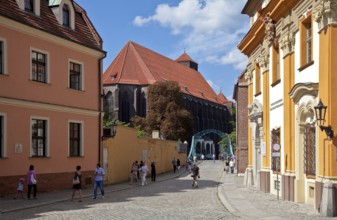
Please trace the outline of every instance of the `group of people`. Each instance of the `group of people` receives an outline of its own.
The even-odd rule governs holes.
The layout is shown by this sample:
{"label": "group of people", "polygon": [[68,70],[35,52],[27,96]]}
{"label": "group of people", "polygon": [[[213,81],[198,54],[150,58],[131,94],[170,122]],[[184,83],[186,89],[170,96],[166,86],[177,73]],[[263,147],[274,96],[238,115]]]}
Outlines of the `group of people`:
{"label": "group of people", "polygon": [[[97,163],[96,168],[94,171],[94,178],[95,176],[94,187],[93,195],[92,199],[96,199],[97,197],[97,190],[99,187],[101,194],[103,200],[104,198],[104,191],[103,184],[105,173],[105,172],[104,168],[102,168],[100,163]],[[77,165],[79,166],[76,166],[76,170],[73,177],[73,191],[71,199],[72,202],[74,198],[77,191],[79,194],[79,202],[82,202],[82,179],[81,166]]]}
{"label": "group of people", "polygon": [[225,170],[227,174],[229,171],[229,169],[232,175],[234,172],[235,162],[233,158],[228,159],[230,160],[227,159],[225,163]]}
{"label": "group of people", "polygon": [[[36,199],[37,191],[37,176],[34,169],[34,165],[30,165],[26,177],[26,181],[28,189],[27,192],[27,198],[30,199],[31,197],[31,192],[33,188],[33,198]],[[24,197],[23,192],[25,179],[22,177],[21,176],[17,185],[17,190],[14,199],[20,198],[24,199]]]}
{"label": "group of people", "polygon": [[[30,199],[32,191],[33,191],[33,199],[37,199],[37,175],[34,169],[34,165],[30,165],[26,176],[27,190],[27,198]],[[95,180],[94,184],[94,188],[93,199],[97,199],[97,189],[99,188],[101,192],[102,198],[104,198],[103,180],[105,175],[105,170],[102,168],[100,163],[97,163],[96,170],[95,168],[94,174]],[[82,179],[81,166],[77,165],[76,168],[75,172],[73,176],[73,187],[72,185],[73,190],[71,198],[72,201],[75,197],[75,193],[78,192],[79,194],[79,201],[82,202]],[[25,179],[21,176],[17,185],[17,191],[15,196],[14,199],[20,198],[24,199],[25,198],[23,194],[24,189]]]}
{"label": "group of people", "polygon": [[[130,184],[132,184],[134,182],[138,182],[139,179],[141,179],[141,184],[142,186],[147,185],[147,180],[146,178],[149,171],[146,161],[144,162],[142,161],[141,160],[139,164],[138,161],[136,161],[132,163],[130,174],[131,172],[130,180]],[[156,166],[155,161],[152,161],[151,166],[151,181],[154,182],[156,181]]]}
{"label": "group of people", "polygon": [[[139,179],[141,179],[141,185],[143,186],[147,184],[146,176],[149,170],[146,162],[140,161],[140,164],[136,161],[132,163],[131,170],[130,185],[134,182],[138,182]],[[30,165],[27,173],[27,177],[26,181],[27,185],[27,198],[30,199],[33,190],[33,199],[37,199],[37,177],[36,173],[34,169],[34,165]],[[94,184],[93,199],[97,199],[97,190],[99,187],[101,194],[102,198],[104,199],[104,195],[103,182],[105,174],[105,170],[102,168],[100,163],[97,163],[96,170],[95,168],[94,175],[95,179]],[[71,199],[73,201],[77,191],[79,195],[79,201],[82,202],[82,179],[81,166],[77,164],[73,177],[73,189]],[[187,166],[192,174],[193,182],[192,187],[198,187],[197,179],[200,178],[199,167],[194,162],[192,167],[192,164],[188,163]],[[17,191],[14,199],[20,198],[24,198],[23,192],[25,180],[22,176],[17,185]],[[173,169],[173,173],[180,172],[180,160],[175,158],[172,161]],[[152,161],[151,166],[151,181],[154,182],[156,181],[156,165],[155,161]]]}

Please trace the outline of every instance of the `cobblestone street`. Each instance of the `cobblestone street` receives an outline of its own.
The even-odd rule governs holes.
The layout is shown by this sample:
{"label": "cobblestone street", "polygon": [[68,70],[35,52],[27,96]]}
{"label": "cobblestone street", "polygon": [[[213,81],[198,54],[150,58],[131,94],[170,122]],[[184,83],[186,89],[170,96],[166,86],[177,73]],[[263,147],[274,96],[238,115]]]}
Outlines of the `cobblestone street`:
{"label": "cobblestone street", "polygon": [[243,178],[232,174],[223,173],[223,163],[219,161],[205,161],[200,164],[200,173],[199,188],[192,188],[192,179],[189,173],[184,170],[177,174],[169,173],[159,175],[157,183],[150,183],[144,187],[123,183],[105,187],[106,195],[104,200],[100,196],[95,200],[91,200],[92,188],[84,191],[85,198],[83,202],[69,201],[71,191],[64,191],[49,193],[40,193],[38,200],[15,200],[8,198],[3,198],[0,202],[2,212],[0,220],[15,219],[137,219],[214,219],[337,219],[320,216],[312,206],[279,200],[274,195],[263,193],[254,189],[247,189],[242,186]]}
{"label": "cobblestone street", "polygon": [[[24,210],[6,213],[1,216],[1,219],[28,219],[32,218],[49,219],[192,219],[220,219],[234,217],[225,208],[217,196],[218,182],[222,173],[222,169],[219,169],[220,164],[204,163],[201,170],[201,178],[199,182],[200,187],[195,189],[191,187],[192,179],[187,171],[178,178],[174,178],[154,183],[150,183],[146,186],[142,187],[138,186],[112,193],[106,193],[105,199],[100,198],[93,200],[89,197],[85,199],[83,203],[77,202],[65,201],[39,207],[36,207]],[[36,202],[34,201],[18,201],[17,205],[19,206],[20,202]],[[167,175],[174,175],[173,173]]]}

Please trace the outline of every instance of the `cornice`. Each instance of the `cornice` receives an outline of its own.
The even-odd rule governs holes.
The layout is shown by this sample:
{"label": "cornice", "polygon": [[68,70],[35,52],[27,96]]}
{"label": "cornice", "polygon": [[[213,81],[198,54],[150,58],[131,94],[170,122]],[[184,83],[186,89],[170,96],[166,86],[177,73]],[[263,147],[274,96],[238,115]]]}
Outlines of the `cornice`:
{"label": "cornice", "polygon": [[259,18],[256,20],[254,24],[249,31],[238,45],[238,49],[243,53],[248,56],[250,56],[250,55],[254,49],[255,48],[260,44],[262,44],[262,42],[265,36],[265,24],[263,21],[267,14],[273,19],[274,23],[275,23],[296,5],[300,0],[271,0],[267,6],[268,7],[264,8]]}

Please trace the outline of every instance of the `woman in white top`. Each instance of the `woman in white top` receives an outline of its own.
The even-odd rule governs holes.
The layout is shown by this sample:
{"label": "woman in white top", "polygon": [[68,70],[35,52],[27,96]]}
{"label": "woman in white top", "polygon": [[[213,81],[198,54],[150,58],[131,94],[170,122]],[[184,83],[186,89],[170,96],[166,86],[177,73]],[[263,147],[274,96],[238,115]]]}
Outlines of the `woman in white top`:
{"label": "woman in white top", "polygon": [[146,161],[145,161],[143,166],[139,168],[140,174],[141,172],[142,181],[141,185],[143,186],[147,184],[146,178],[148,170],[148,165],[147,167]]}

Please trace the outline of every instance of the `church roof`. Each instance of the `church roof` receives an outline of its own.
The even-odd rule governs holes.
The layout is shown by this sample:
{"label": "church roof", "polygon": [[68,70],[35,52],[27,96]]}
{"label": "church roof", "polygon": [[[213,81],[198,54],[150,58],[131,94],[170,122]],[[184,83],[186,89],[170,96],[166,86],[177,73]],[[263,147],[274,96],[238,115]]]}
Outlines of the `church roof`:
{"label": "church roof", "polygon": [[102,79],[103,85],[123,84],[136,85],[148,85],[156,83],[154,82],[165,80],[178,82],[182,92],[189,95],[213,102],[220,104],[224,104],[218,101],[218,97],[211,87],[199,72],[191,68],[185,66],[173,60],[155,52],[129,40],[104,73]]}
{"label": "church roof", "polygon": [[217,97],[217,99],[221,104],[225,104],[229,102],[229,100],[224,96],[222,92],[220,92]]}
{"label": "church roof", "polygon": [[192,59],[185,51],[180,57],[175,60],[178,62],[186,62],[187,61],[197,63],[193,60]]}

